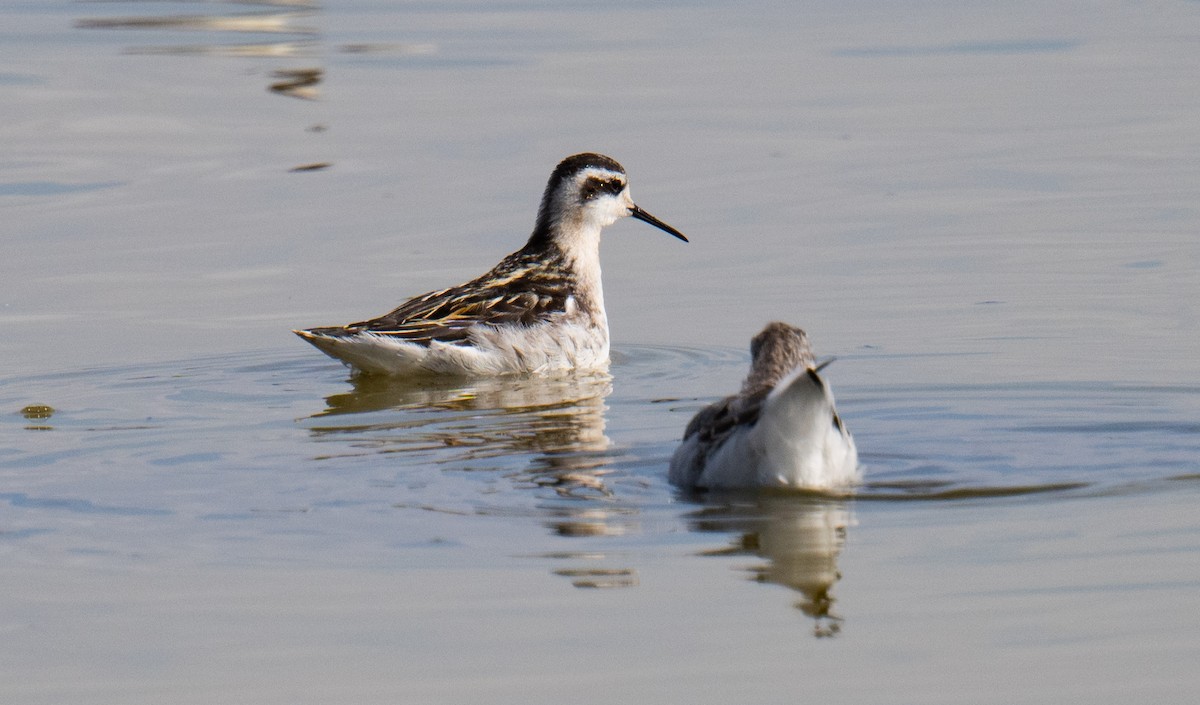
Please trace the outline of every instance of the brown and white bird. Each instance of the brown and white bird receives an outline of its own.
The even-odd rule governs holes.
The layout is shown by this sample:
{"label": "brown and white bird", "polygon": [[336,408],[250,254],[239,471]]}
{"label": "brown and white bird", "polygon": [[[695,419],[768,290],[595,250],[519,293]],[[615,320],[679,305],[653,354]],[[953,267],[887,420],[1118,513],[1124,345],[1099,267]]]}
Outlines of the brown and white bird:
{"label": "brown and white bird", "polygon": [[585,153],[568,157],[556,166],[545,188],[532,235],[523,248],[507,256],[489,272],[462,285],[413,297],[382,317],[346,325],[295,330],[297,335],[332,357],[363,373],[403,375],[438,374],[477,376],[605,369],[609,360],[609,333],[602,288],[599,246],[602,229],[627,215],[642,220],[686,242],[685,235],[638,207],[631,198],[624,168],[613,159],[599,154]]}

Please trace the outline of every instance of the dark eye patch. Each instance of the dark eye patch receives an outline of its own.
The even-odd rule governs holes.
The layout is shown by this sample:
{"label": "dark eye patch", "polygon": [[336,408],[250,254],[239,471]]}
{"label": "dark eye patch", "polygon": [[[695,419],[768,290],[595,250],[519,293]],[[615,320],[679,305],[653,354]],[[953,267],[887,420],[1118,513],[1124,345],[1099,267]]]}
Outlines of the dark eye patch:
{"label": "dark eye patch", "polygon": [[595,177],[589,177],[582,186],[581,191],[581,196],[582,200],[590,200],[603,193],[607,193],[615,195],[620,193],[624,188],[624,183],[618,178],[602,179]]}

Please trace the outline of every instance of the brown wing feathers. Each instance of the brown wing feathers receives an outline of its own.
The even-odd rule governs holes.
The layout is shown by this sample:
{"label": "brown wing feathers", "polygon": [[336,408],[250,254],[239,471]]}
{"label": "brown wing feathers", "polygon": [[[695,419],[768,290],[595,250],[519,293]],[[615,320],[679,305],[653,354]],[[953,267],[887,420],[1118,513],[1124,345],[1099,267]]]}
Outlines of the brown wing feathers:
{"label": "brown wing feathers", "polygon": [[466,341],[471,327],[477,325],[535,324],[554,314],[566,312],[568,299],[573,295],[573,281],[565,267],[549,266],[544,261],[530,262],[518,252],[503,261],[487,275],[457,287],[428,293],[411,299],[384,316],[350,324],[344,327],[319,329],[325,335],[350,335],[365,332],[427,345],[434,341],[453,343]]}

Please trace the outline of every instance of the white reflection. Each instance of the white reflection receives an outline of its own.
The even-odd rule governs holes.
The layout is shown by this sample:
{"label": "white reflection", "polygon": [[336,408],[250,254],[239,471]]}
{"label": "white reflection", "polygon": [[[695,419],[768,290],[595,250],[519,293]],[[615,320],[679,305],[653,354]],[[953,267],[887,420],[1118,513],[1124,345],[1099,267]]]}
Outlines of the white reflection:
{"label": "white reflection", "polygon": [[604,481],[608,459],[603,453],[611,443],[605,433],[605,398],[612,392],[611,377],[605,373],[534,377],[507,377],[475,380],[447,379],[408,380],[377,376],[359,376],[352,379],[353,390],[325,398],[327,408],[309,418],[319,423],[309,428],[316,440],[352,441],[352,451],[431,453],[432,464],[459,464],[522,453],[534,455],[528,467],[511,476],[519,484],[553,488],[558,495],[579,498],[612,496]]}
{"label": "white reflection", "polygon": [[[333,454],[405,453],[413,460],[434,466],[447,465],[457,469],[484,461],[498,462],[501,468],[512,463],[513,456],[531,456],[503,473],[516,488],[543,490],[547,494],[530,513],[558,537],[612,537],[640,531],[637,508],[620,503],[608,481],[612,471],[605,428],[605,399],[613,389],[608,373],[566,374],[559,376],[507,377],[474,380],[448,379],[413,380],[380,376],[354,376],[351,391],[327,397],[326,409],[308,418],[313,439],[337,446]],[[580,588],[618,588],[638,585],[637,571],[624,565],[592,566],[590,557],[583,565],[575,564],[552,571]],[[503,503],[474,510],[481,515],[503,515],[513,510]],[[421,509],[439,511],[437,507],[419,503]],[[558,557],[579,558],[575,553]]]}
{"label": "white reflection", "polygon": [[286,41],[284,42],[236,44],[199,44],[164,46],[146,46],[130,47],[123,53],[149,55],[191,55],[242,58],[281,58],[312,57],[319,54],[319,43],[308,41]]}
{"label": "white reflection", "polygon": [[814,635],[819,637],[835,636],[841,629],[842,617],[833,611],[833,587],[842,578],[836,562],[844,546],[847,527],[853,522],[850,510],[845,501],[797,495],[764,494],[759,496],[740,495],[729,502],[710,497],[710,504],[689,516],[691,528],[697,531],[735,532],[739,537],[727,548],[710,551],[705,555],[752,555],[766,560],[747,568],[754,580],[786,586],[803,596],[794,605],[814,621]]}
{"label": "white reflection", "polygon": [[[120,17],[81,18],[74,23],[77,28],[103,30],[145,30],[198,33],[218,38],[226,34],[290,35],[277,41],[264,41],[248,43],[232,43],[223,41],[127,47],[124,53],[146,55],[184,55],[280,59],[317,56],[320,52],[320,33],[317,28],[301,23],[311,18],[320,10],[318,2],[307,0],[245,0],[235,3],[207,3],[216,5],[221,4],[253,5],[274,8],[266,11],[192,14],[145,14]],[[273,76],[278,80],[269,86],[269,90],[280,95],[314,100],[319,97],[317,85],[324,75],[321,68],[278,69]]]}
{"label": "white reflection", "polygon": [[252,33],[317,34],[316,28],[294,25],[296,21],[309,17],[308,12],[275,12],[219,16],[215,15],[151,16],[82,19],[75,23],[77,27],[87,29],[158,29]]}

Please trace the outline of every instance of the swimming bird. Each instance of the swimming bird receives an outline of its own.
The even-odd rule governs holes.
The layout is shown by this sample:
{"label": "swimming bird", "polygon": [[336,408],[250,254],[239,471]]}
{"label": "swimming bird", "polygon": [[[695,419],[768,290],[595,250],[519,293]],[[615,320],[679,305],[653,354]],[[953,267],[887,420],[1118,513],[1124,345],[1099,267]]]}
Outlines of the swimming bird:
{"label": "swimming bird", "polygon": [[688,242],[684,234],[637,206],[631,198],[624,168],[612,158],[592,152],[569,156],[556,166],[545,188],[532,233],[524,247],[501,260],[492,270],[464,284],[414,297],[381,317],[341,326],[294,330],[300,337],[359,372],[401,375],[439,374],[481,376],[606,368],[609,360],[609,332],[602,290],[599,246],[601,229],[628,215]]}
{"label": "swimming bird", "polygon": [[855,443],[835,410],[833,396],[814,363],[812,349],[804,331],[781,322],[771,322],[751,340],[751,369],[739,393],[704,408],[692,419],[669,465],[669,482],[683,488],[715,488],[782,487],[824,491],[845,491],[861,480]]}

